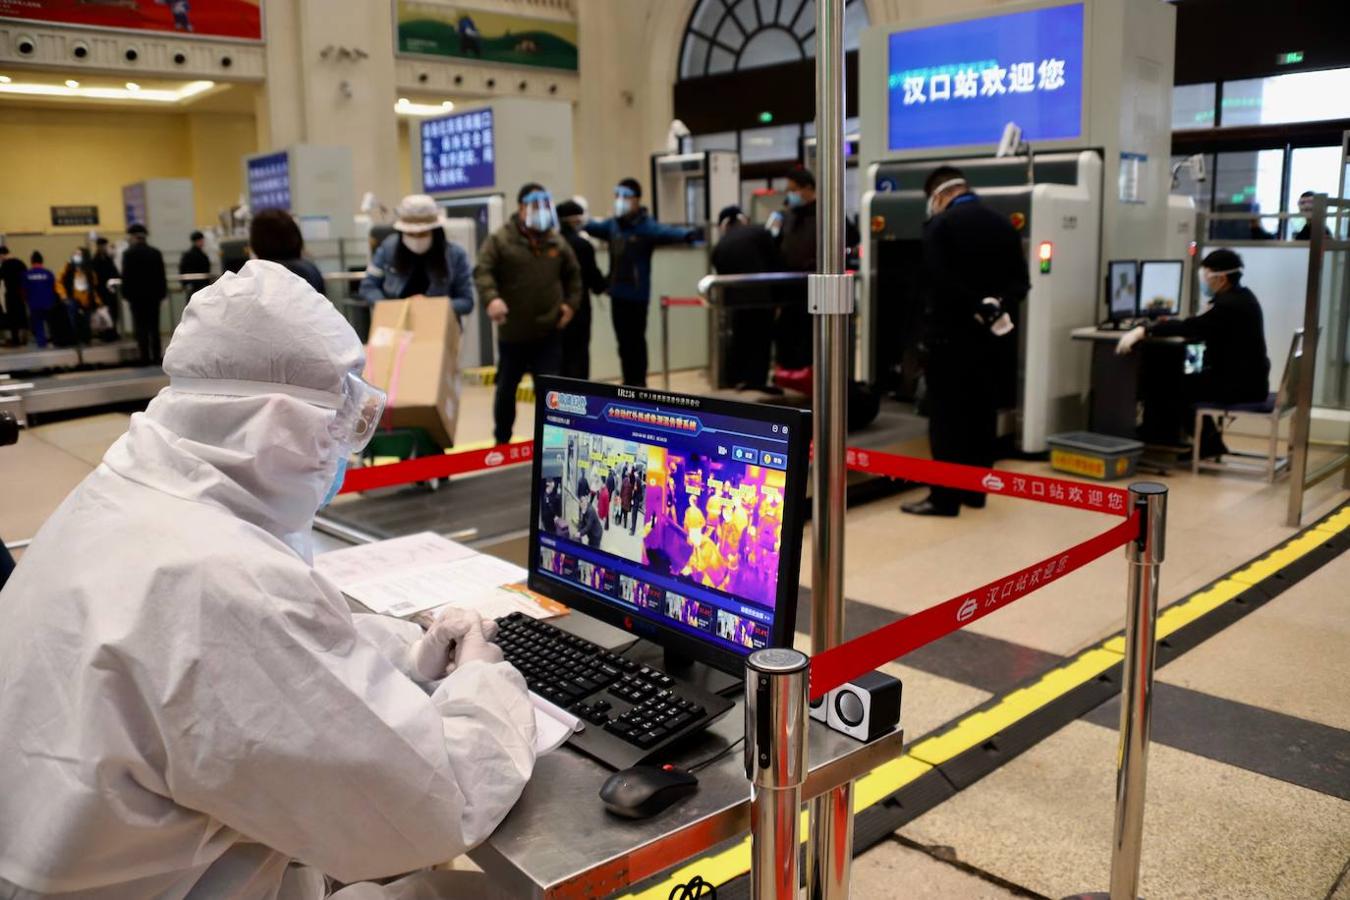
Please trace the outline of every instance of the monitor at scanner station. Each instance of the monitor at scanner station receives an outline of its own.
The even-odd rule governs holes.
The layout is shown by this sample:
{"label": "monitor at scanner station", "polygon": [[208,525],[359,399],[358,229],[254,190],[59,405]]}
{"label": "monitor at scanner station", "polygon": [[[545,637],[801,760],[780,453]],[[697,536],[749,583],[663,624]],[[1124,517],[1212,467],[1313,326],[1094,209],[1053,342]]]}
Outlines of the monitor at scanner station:
{"label": "monitor at scanner station", "polygon": [[1136,260],[1113,260],[1108,263],[1107,297],[1106,301],[1110,320],[1116,322],[1138,316],[1138,265]]}
{"label": "monitor at scanner station", "polygon": [[1141,262],[1139,268],[1139,306],[1140,314],[1152,316],[1174,316],[1179,313],[1184,271],[1184,262],[1177,260],[1151,260]]}

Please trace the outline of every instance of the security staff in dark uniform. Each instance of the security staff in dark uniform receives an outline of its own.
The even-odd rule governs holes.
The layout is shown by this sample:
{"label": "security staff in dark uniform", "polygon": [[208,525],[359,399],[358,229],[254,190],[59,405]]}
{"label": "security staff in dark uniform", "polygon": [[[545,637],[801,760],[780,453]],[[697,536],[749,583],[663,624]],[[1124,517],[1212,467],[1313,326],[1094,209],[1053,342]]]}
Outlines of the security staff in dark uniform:
{"label": "security staff in dark uniform", "polygon": [[[1262,309],[1255,295],[1241,284],[1243,264],[1239,255],[1230,249],[1215,249],[1200,262],[1200,290],[1210,301],[1206,310],[1196,317],[1162,320],[1130,330],[1118,341],[1117,352],[1125,355],[1146,336],[1185,338],[1189,343],[1204,343],[1203,370],[1191,375],[1183,375],[1174,354],[1148,355],[1142,360],[1140,386],[1145,411],[1139,437],[1147,443],[1172,446],[1180,443],[1179,433],[1191,431],[1194,406],[1198,403],[1224,405],[1261,402],[1268,398],[1270,365],[1265,341]],[[1206,416],[1202,428],[1200,451],[1201,457],[1216,457],[1228,452],[1211,418]]]}
{"label": "security staff in dark uniform", "polygon": [[[1016,383],[1016,337],[1012,334],[1018,306],[1030,289],[1027,261],[1020,236],[1006,217],[984,206],[970,189],[960,169],[943,165],[929,175],[924,186],[931,217],[924,230],[923,247],[927,283],[926,360],[927,406],[931,452],[933,459],[989,468],[994,462],[998,409],[1007,385]],[[957,516],[962,505],[983,507],[984,494],[934,487],[926,499],[901,505],[903,512],[919,515]]]}

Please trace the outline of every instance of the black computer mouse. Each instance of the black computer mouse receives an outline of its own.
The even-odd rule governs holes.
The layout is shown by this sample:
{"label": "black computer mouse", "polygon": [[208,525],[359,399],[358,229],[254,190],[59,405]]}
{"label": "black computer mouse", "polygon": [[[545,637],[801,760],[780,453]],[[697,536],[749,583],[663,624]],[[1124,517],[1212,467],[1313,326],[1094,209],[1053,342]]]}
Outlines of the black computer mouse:
{"label": "black computer mouse", "polygon": [[618,772],[609,777],[599,791],[599,795],[608,811],[623,818],[636,819],[647,818],[660,812],[675,802],[692,794],[698,789],[698,780],[694,775],[671,765],[661,766],[636,766]]}

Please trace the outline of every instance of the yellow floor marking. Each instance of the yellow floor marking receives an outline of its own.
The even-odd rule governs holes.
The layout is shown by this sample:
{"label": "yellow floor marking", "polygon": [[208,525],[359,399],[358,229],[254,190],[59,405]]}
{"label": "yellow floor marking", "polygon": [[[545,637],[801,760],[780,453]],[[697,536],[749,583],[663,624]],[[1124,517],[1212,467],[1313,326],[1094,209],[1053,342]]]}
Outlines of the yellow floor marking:
{"label": "yellow floor marking", "polygon": [[1315,525],[1314,529],[1336,535],[1350,527],[1350,506],[1346,506],[1333,515]]}
{"label": "yellow floor marking", "polygon": [[1229,577],[1248,586],[1252,586],[1273,575],[1331,538],[1333,533],[1314,528],[1303,533]]}

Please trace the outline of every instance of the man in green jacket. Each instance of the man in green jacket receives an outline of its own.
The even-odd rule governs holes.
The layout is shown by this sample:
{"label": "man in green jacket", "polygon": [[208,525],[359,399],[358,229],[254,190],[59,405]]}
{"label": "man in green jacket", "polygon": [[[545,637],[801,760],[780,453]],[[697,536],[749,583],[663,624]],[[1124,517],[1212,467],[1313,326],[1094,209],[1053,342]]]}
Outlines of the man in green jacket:
{"label": "man in green jacket", "polygon": [[515,393],[526,371],[534,376],[558,374],[561,366],[562,342],[561,333],[580,306],[582,286],[580,268],[572,248],[555,230],[557,219],[549,192],[537,183],[527,183],[518,192],[518,209],[509,222],[488,237],[480,249],[474,275],[476,289],[490,319],[498,326],[498,358],[494,412],[495,439],[499,443],[509,443],[516,414]]}

